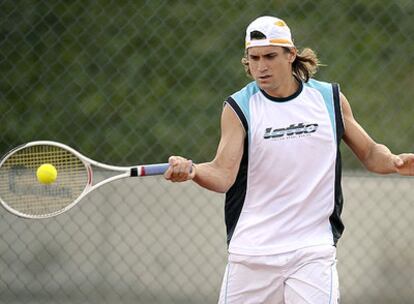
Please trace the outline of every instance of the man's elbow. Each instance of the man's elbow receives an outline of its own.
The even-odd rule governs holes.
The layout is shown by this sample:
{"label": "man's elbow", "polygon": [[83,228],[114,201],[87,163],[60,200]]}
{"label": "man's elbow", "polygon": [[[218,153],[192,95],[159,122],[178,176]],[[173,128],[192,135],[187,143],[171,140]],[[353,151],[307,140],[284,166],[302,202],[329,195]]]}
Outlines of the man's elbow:
{"label": "man's elbow", "polygon": [[228,173],[224,180],[223,179],[223,183],[220,184],[220,193],[227,193],[231,188],[234,184],[236,180],[236,175],[231,173],[232,172],[228,172]]}

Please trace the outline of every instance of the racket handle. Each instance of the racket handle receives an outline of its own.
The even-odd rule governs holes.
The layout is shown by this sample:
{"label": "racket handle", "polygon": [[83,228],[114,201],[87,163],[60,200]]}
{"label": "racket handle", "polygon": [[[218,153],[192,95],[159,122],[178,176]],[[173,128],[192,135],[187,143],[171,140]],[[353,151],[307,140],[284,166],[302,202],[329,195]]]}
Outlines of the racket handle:
{"label": "racket handle", "polygon": [[161,175],[168,169],[169,165],[169,163],[163,163],[159,164],[145,165],[141,167],[141,172],[140,176],[144,176]]}
{"label": "racket handle", "polygon": [[169,163],[159,163],[161,164],[141,165],[143,166],[134,167],[130,169],[130,176],[133,177],[145,176],[162,175],[168,169],[169,165]]}
{"label": "racket handle", "polygon": [[[138,166],[138,167],[131,168],[130,175],[131,176],[146,176],[163,175],[170,165],[169,163],[161,163],[159,164],[155,164]],[[190,173],[192,172],[192,168],[191,167]]]}

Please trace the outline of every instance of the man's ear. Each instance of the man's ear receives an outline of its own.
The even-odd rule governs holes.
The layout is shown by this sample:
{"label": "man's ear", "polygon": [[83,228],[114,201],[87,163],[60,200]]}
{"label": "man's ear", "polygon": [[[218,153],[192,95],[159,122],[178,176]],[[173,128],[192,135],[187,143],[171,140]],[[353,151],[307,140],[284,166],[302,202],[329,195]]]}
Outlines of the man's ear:
{"label": "man's ear", "polygon": [[293,63],[295,61],[297,54],[297,49],[295,48],[290,48],[290,50],[288,58],[290,63]]}

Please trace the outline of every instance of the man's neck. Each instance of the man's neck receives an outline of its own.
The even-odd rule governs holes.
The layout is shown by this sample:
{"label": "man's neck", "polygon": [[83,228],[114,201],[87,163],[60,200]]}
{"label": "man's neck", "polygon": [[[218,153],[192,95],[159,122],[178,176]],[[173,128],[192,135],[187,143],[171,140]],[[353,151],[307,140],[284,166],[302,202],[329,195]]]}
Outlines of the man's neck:
{"label": "man's neck", "polygon": [[277,88],[270,90],[264,90],[267,94],[273,97],[280,98],[288,97],[296,93],[299,88],[299,83],[297,78],[296,78],[292,75],[293,76],[289,78]]}

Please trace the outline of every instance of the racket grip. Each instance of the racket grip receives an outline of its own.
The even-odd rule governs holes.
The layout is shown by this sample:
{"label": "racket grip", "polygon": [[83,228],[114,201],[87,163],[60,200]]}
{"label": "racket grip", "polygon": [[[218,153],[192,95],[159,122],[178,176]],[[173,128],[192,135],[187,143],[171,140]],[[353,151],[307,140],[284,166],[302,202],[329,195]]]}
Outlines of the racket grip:
{"label": "racket grip", "polygon": [[169,163],[161,163],[159,164],[155,164],[139,166],[141,167],[137,170],[138,172],[137,176],[145,176],[162,175],[168,169],[169,165]]}
{"label": "racket grip", "polygon": [[[163,175],[170,165],[169,163],[162,163],[158,164],[144,165],[138,167],[132,168],[131,169],[130,176],[146,176]],[[191,167],[190,172],[191,173],[192,172],[192,168]]]}

